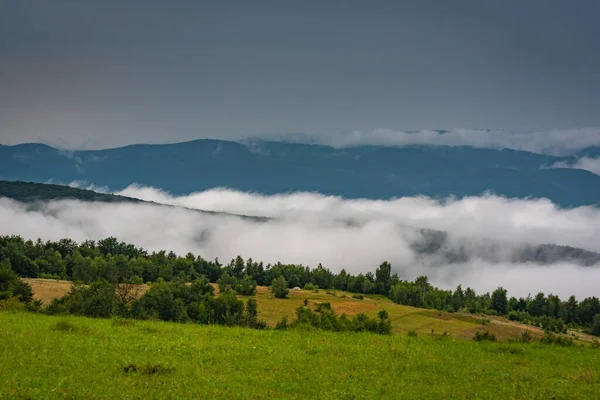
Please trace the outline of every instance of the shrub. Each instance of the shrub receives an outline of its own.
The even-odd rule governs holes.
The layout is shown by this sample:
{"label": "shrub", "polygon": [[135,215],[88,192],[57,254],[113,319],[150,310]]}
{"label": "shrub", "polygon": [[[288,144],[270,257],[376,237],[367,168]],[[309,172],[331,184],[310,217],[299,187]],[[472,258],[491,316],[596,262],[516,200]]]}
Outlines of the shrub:
{"label": "shrub", "polygon": [[524,321],[526,316],[525,313],[524,313],[517,311],[510,311],[508,314],[508,319],[512,321],[516,321],[520,322]]}
{"label": "shrub", "polygon": [[266,329],[266,322],[258,319],[257,303],[255,299],[251,298],[246,302],[246,311],[245,315],[246,321],[246,326],[251,328],[258,329]]}
{"label": "shrub", "polygon": [[0,300],[6,300],[10,298],[14,298],[18,301],[24,303],[30,303],[33,299],[33,292],[29,284],[20,279],[18,275],[13,272],[10,266],[0,263]]}
{"label": "shrub", "polygon": [[600,336],[600,314],[596,314],[594,317],[592,326],[591,330],[591,334],[595,336]]}
{"label": "shrub", "polygon": [[236,286],[235,290],[241,295],[246,295],[250,296],[255,295],[256,292],[257,282],[250,277],[246,274],[241,280],[239,280]]}
{"label": "shrub", "polygon": [[112,325],[115,326],[132,326],[136,323],[133,320],[121,318],[122,317],[117,317],[112,320]]}
{"label": "shrub", "polygon": [[519,339],[520,342],[525,343],[530,343],[532,339],[532,337],[528,330],[525,330],[521,335]]}
{"label": "shrub", "polygon": [[0,311],[21,311],[26,309],[25,304],[21,302],[15,297],[10,297],[4,300],[0,300]]}
{"label": "shrub", "polygon": [[72,286],[68,294],[60,298],[55,298],[45,311],[49,314],[73,314],[91,317],[107,318],[113,315],[114,310],[117,303],[117,298],[114,285],[102,280],[103,281],[97,281],[88,287],[76,284]]}
{"label": "shrub", "polygon": [[441,340],[450,338],[450,334],[446,331],[444,331],[438,338],[438,340]]}
{"label": "shrub", "polygon": [[407,335],[410,337],[416,337],[418,336],[416,331],[415,330],[412,330],[408,331]]}
{"label": "shrub", "polygon": [[360,300],[363,300],[364,299],[364,295],[360,294],[354,294],[353,293],[352,298]]}
{"label": "shrub", "polygon": [[238,284],[238,283],[237,279],[233,276],[230,275],[226,272],[225,271],[217,281],[218,286],[219,290],[220,293],[224,293],[230,291],[235,290]]}
{"label": "shrub", "polygon": [[271,290],[275,297],[278,298],[286,298],[289,292],[289,290],[287,287],[287,283],[282,274],[278,278],[274,279],[271,286]]}
{"label": "shrub", "polygon": [[60,280],[64,278],[60,276],[61,275],[47,273],[41,272],[38,277],[42,279]]}
{"label": "shrub", "polygon": [[304,290],[313,290],[318,289],[318,286],[313,284],[309,282],[304,285]]}
{"label": "shrub", "polygon": [[316,311],[320,313],[324,312],[326,310],[331,310],[331,303],[327,302],[322,302],[324,303],[318,303],[317,306]]}
{"label": "shrub", "polygon": [[391,325],[391,321],[389,321],[389,315],[387,311],[385,310],[380,310],[378,313],[379,320],[377,328],[377,333],[382,334],[391,334],[392,327]]}
{"label": "shrub", "polygon": [[573,339],[568,337],[565,337],[547,332],[541,340],[540,338],[540,343],[549,345],[554,344],[565,347],[569,347],[574,345]]}
{"label": "shrub", "polygon": [[288,327],[288,317],[286,316],[284,317],[283,317],[281,321],[277,322],[275,329],[280,330],[286,330]]}
{"label": "shrub", "polygon": [[487,331],[483,332],[476,332],[473,338],[474,341],[479,341],[477,342],[484,341],[496,341],[496,339],[495,335]]}
{"label": "shrub", "polygon": [[74,332],[78,330],[77,326],[76,326],[72,323],[70,321],[64,320],[60,320],[51,327],[52,330],[66,332]]}

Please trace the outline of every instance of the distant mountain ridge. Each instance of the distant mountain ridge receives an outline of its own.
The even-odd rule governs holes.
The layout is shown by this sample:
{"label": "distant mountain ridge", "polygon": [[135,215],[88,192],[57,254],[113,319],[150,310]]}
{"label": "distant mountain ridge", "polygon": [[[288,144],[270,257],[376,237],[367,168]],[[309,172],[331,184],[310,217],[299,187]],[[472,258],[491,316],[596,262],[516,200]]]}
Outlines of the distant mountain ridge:
{"label": "distant mountain ridge", "polygon": [[[268,194],[306,191],[352,198],[387,199],[395,197],[422,195],[437,198],[479,195],[488,191],[502,196],[518,198],[548,198],[563,208],[600,203],[600,176],[584,170],[561,168],[547,168],[558,162],[575,163],[574,157],[558,157],[515,150],[500,150],[458,146],[411,145],[402,147],[364,146],[337,148],[321,145],[266,141],[256,139],[243,142],[204,139],[189,142],[155,145],[134,145],[106,150],[66,151],[40,144],[26,144],[14,146],[0,146],[0,179],[45,182],[52,180],[60,182],[82,181],[119,191],[134,183],[161,188],[177,195],[219,187]],[[591,148],[580,154],[597,154],[597,148]]]}

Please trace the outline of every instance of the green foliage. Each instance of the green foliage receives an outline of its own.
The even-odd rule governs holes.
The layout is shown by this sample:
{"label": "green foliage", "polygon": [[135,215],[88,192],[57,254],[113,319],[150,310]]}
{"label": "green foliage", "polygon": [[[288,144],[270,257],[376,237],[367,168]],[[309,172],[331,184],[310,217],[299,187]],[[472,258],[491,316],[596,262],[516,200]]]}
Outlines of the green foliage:
{"label": "green foliage", "polygon": [[[340,332],[344,331],[355,332],[362,332],[364,331],[387,335],[391,334],[392,327],[386,310],[381,310],[378,314],[379,320],[369,317],[361,312],[353,318],[348,318],[345,313],[338,317],[329,302],[324,303],[318,303],[315,311],[305,306],[301,306],[296,309],[296,320],[290,324],[291,327],[308,328],[314,328],[323,330]],[[286,318],[277,324],[277,329],[284,329],[288,326]]]}
{"label": "green foliage", "polygon": [[519,339],[520,342],[525,343],[529,343],[532,341],[532,337],[528,330],[525,330],[521,335]]}
{"label": "green foliage", "polygon": [[24,311],[26,308],[25,304],[20,301],[15,297],[11,297],[4,299],[0,300],[0,311]]}
{"label": "green foliage", "polygon": [[256,329],[266,329],[267,325],[265,321],[258,319],[258,309],[256,299],[251,298],[246,301],[246,313],[245,311],[246,326]]}
{"label": "green foliage", "polygon": [[287,286],[287,283],[282,274],[278,278],[274,279],[271,286],[271,290],[275,297],[280,298],[286,298],[289,292],[289,290]]}
{"label": "green foliage", "polygon": [[236,292],[242,295],[253,296],[256,292],[257,282],[250,277],[249,275],[245,274],[242,279],[239,280],[236,287]]}
{"label": "green foliage", "polygon": [[105,281],[97,281],[88,286],[77,284],[73,285],[68,294],[60,298],[54,299],[45,310],[48,314],[72,314],[100,318],[108,318],[115,314],[115,310],[117,310],[119,301],[115,292],[115,286]]}
{"label": "green foliage", "polygon": [[288,318],[289,317],[285,316],[276,324],[275,329],[278,330],[284,330],[288,329],[289,325],[288,322]]}
{"label": "green foliage", "polygon": [[497,315],[504,315],[508,312],[508,307],[507,290],[501,287],[499,287],[492,293],[491,300],[490,308],[496,311]]}
{"label": "green foliage", "polygon": [[18,302],[25,303],[30,303],[33,299],[33,292],[30,286],[18,277],[12,270],[10,266],[6,263],[0,263],[0,301],[15,298]]}
{"label": "green foliage", "polygon": [[591,330],[591,334],[596,336],[600,336],[600,313],[594,316],[593,322]]}
{"label": "green foliage", "polygon": [[550,345],[554,344],[559,346],[568,347],[574,346],[574,343],[572,338],[559,335],[556,335],[548,332],[540,339],[540,343]]}
{"label": "green foliage", "polygon": [[478,342],[485,341],[489,341],[493,342],[497,341],[495,335],[487,331],[483,332],[476,332],[473,338],[473,340]]}
{"label": "green foliage", "polygon": [[[352,291],[354,298],[363,299],[365,294],[372,296],[386,296],[398,304],[452,312],[462,310],[477,314],[506,315],[513,320],[539,327],[551,332],[562,333],[569,327],[580,328],[587,332],[598,332],[594,318],[600,311],[600,299],[591,296],[578,302],[573,295],[564,302],[557,296],[540,292],[533,297],[507,299],[507,291],[500,287],[492,293],[477,294],[470,288],[463,289],[460,285],[453,291],[440,289],[431,285],[426,276],[421,276],[412,281],[400,280],[388,262],[384,262],[372,273],[352,275],[343,270],[337,275],[320,264],[314,269],[301,265],[279,263],[268,265],[238,256],[225,266],[216,259],[211,261],[189,253],[183,256],[165,251],[149,253],[145,250],[110,237],[97,241],[88,240],[79,244],[69,239],[48,242],[25,240],[17,236],[0,236],[0,263],[21,277],[44,277],[52,279],[67,279],[89,285],[101,280],[115,286],[145,282],[191,282],[203,277],[209,282],[218,283],[222,292],[232,290],[241,295],[254,295],[257,285],[275,284],[271,288],[276,297],[283,298],[289,294],[288,288],[297,286],[318,292],[319,287],[334,295],[339,295],[334,290]],[[183,297],[180,302],[165,292],[160,307],[139,305],[130,306],[132,296],[120,296],[112,308],[114,314],[126,316],[134,312],[138,318],[165,318],[182,322],[189,320],[213,324],[212,303],[201,300],[188,301]],[[31,293],[23,283],[13,283],[11,289],[25,303],[37,308],[31,301]],[[105,300],[99,315],[106,315],[110,301],[106,295],[108,289],[103,293],[97,293],[98,298]],[[0,288],[0,299],[8,299],[8,291]],[[93,311],[79,309],[75,312],[82,315],[92,315]],[[238,318],[227,315],[227,321]],[[56,303],[54,309],[60,309]]]}
{"label": "green foliage", "polygon": [[236,287],[237,287],[238,283],[237,279],[233,276],[229,275],[230,274],[226,272],[225,271],[217,281],[218,286],[221,293],[224,293],[230,291],[235,291]]}
{"label": "green foliage", "polygon": [[364,295],[360,294],[353,294],[352,297],[353,298],[360,300],[363,300],[364,299]]}
{"label": "green foliage", "polygon": [[71,322],[67,320],[61,320],[57,322],[50,328],[55,331],[66,332],[74,332],[78,331],[78,327]]}

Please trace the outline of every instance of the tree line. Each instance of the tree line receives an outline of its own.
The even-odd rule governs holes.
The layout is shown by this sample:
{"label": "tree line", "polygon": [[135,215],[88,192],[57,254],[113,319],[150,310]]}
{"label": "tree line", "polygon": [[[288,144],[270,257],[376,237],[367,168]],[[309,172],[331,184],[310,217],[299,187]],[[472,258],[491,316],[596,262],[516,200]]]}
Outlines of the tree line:
{"label": "tree line", "polygon": [[[23,277],[65,279],[86,284],[103,281],[113,285],[125,283],[130,284],[160,282],[163,287],[181,282],[191,282],[218,283],[223,292],[231,291],[245,295],[252,295],[257,285],[276,288],[276,297],[285,297],[289,288],[298,287],[342,290],[364,295],[383,295],[400,304],[452,312],[461,311],[479,314],[506,316],[511,319],[538,326],[552,332],[564,332],[567,327],[581,327],[593,334],[600,335],[600,300],[596,297],[589,297],[579,301],[572,295],[565,301],[552,294],[547,295],[541,292],[524,298],[508,297],[507,291],[501,286],[491,293],[478,294],[471,288],[463,289],[460,285],[454,290],[443,290],[431,285],[426,276],[421,276],[412,281],[402,279],[392,271],[390,263],[384,262],[372,272],[352,276],[343,269],[337,274],[319,264],[316,268],[293,264],[266,264],[238,256],[224,265],[218,259],[208,260],[190,253],[182,257],[167,251],[150,252],[112,237],[97,241],[88,240],[79,244],[70,239],[46,242],[25,240],[18,236],[0,236],[0,262],[8,263],[16,274]],[[209,303],[203,303],[198,299],[187,303],[182,298],[183,306],[172,307],[181,309],[193,303],[204,304],[205,311],[210,308]],[[238,321],[246,318],[239,314],[234,319]],[[203,319],[210,318],[201,313]]]}

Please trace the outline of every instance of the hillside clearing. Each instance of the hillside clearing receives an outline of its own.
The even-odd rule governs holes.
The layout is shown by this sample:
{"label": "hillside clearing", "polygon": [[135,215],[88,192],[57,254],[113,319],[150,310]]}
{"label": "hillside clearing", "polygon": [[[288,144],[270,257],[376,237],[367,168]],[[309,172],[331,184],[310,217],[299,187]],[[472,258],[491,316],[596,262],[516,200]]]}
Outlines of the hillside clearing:
{"label": "hillside clearing", "polygon": [[[287,299],[278,299],[273,296],[268,287],[258,287],[255,297],[258,303],[259,317],[267,322],[268,326],[274,327],[276,323],[286,316],[292,319],[295,317],[295,311],[306,299],[309,305],[314,305],[321,302],[330,302],[334,310],[339,314],[345,313],[351,317],[359,313],[364,313],[372,317],[376,317],[379,310],[384,309],[388,311],[394,333],[404,333],[412,331],[422,334],[437,336],[445,332],[461,339],[471,339],[476,331],[488,331],[496,336],[500,340],[519,337],[526,329],[535,338],[543,337],[543,333],[541,329],[512,322],[504,318],[477,316],[467,314],[443,312],[400,305],[380,296],[365,296],[363,300],[353,298],[351,293],[336,291],[291,290]],[[71,282],[45,279],[24,279],[34,290],[35,298],[40,299],[47,305],[54,298],[65,295],[71,287]],[[140,296],[148,289],[148,285],[139,285],[138,295]],[[580,339],[587,340],[586,335],[578,334]],[[239,296],[246,300],[247,296]]]}

